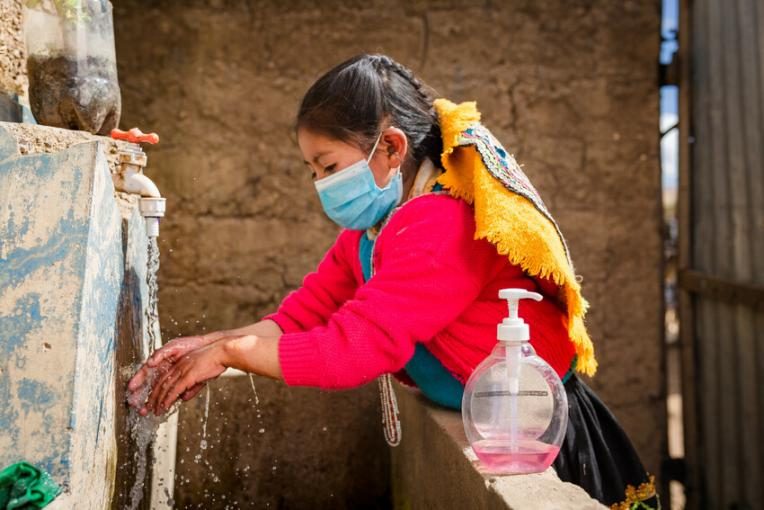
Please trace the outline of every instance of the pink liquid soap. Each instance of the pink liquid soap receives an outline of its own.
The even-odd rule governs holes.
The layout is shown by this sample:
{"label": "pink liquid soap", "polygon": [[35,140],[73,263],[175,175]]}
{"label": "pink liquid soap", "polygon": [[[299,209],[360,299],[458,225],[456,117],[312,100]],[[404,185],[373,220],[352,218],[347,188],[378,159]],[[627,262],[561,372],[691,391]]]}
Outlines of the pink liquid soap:
{"label": "pink liquid soap", "polygon": [[560,447],[533,440],[524,440],[513,442],[506,440],[485,439],[476,442],[471,446],[481,463],[482,471],[492,474],[522,474],[543,472],[553,463],[559,451]]}

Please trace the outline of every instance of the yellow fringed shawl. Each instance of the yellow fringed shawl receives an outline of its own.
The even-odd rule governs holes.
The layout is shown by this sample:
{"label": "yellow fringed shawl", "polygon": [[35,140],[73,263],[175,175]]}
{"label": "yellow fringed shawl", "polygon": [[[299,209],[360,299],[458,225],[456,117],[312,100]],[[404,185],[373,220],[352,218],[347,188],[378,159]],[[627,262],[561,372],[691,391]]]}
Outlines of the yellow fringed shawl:
{"label": "yellow fringed shawl", "polygon": [[555,222],[538,195],[516,162],[480,123],[480,115],[474,102],[455,104],[445,99],[439,99],[434,102],[443,138],[442,164],[445,171],[437,181],[451,194],[474,205],[476,225],[475,239],[485,239],[495,245],[500,254],[507,255],[511,263],[519,266],[531,276],[550,278],[560,287],[559,299],[567,309],[566,327],[577,354],[577,371],[593,376],[597,367],[593,346],[584,324],[584,318],[588,305],[582,295],[565,242]]}

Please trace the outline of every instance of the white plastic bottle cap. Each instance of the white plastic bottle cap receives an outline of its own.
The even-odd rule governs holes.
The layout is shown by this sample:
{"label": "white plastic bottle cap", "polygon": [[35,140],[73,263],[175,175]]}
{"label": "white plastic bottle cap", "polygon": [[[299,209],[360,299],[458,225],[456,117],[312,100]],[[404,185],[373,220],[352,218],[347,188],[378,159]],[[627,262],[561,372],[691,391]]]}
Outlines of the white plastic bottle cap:
{"label": "white plastic bottle cap", "polygon": [[521,342],[528,341],[530,337],[529,327],[522,318],[518,316],[519,304],[520,299],[532,299],[540,302],[543,298],[540,294],[522,289],[511,288],[499,290],[499,297],[508,301],[509,316],[502,321],[497,327],[497,337],[499,341],[516,342]]}

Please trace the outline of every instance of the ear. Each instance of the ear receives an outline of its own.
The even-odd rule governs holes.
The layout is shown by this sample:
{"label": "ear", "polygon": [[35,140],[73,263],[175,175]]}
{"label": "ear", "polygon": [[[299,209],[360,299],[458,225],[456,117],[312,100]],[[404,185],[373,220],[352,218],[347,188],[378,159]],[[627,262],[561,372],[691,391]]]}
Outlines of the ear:
{"label": "ear", "polygon": [[398,128],[394,127],[389,127],[383,133],[381,143],[386,155],[389,168],[398,168],[402,166],[406,156],[408,148],[408,139],[404,132]]}

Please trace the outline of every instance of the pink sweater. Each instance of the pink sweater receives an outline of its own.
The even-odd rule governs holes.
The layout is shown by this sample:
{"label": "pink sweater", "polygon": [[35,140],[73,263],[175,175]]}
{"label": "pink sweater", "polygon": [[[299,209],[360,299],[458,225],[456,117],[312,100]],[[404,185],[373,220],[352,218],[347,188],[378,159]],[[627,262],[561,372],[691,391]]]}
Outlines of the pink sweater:
{"label": "pink sweater", "polygon": [[377,239],[373,263],[376,274],[364,284],[358,251],[361,231],[343,230],[316,270],[305,278],[302,287],[286,296],[276,313],[266,317],[276,322],[284,332],[279,344],[279,359],[286,384],[326,388],[348,388],[362,385],[385,373],[392,373],[405,382],[411,384],[402,369],[413,355],[416,343],[421,342],[460,381],[465,382],[476,366],[490,353],[496,342],[496,326],[507,314],[506,302],[497,298],[499,289],[513,287],[537,291],[546,297],[540,303],[525,299],[519,313],[530,324],[532,343],[538,354],[549,362],[561,377],[569,367],[575,353],[563,323],[564,314],[554,300],[556,286],[549,281],[532,279],[498,253],[493,245],[483,240],[474,240],[475,227],[473,210],[466,202],[444,195],[430,194],[408,201],[390,220]]}

